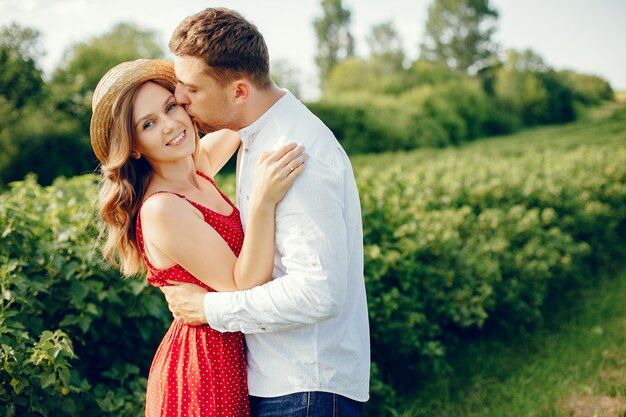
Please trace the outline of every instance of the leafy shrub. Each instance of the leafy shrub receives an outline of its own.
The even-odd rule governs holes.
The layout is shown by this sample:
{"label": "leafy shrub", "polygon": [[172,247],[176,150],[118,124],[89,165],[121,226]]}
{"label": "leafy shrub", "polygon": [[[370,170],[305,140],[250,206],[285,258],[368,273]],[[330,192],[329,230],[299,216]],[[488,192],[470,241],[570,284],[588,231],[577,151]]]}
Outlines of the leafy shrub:
{"label": "leafy shrub", "polygon": [[[626,152],[623,146],[626,109],[609,119],[592,125],[576,125],[527,133],[515,138],[490,139],[456,149],[412,151],[353,157],[363,207],[366,281],[370,316],[373,366],[369,415],[393,414],[396,398],[416,386],[415,381],[446,369],[446,354],[452,347],[459,346],[466,334],[490,325],[509,331],[539,322],[547,298],[594,275],[587,273],[612,262],[619,256],[626,234]],[[11,190],[0,196],[0,399],[7,415],[31,415],[132,416],[142,414],[147,368],[170,318],[160,292],[148,286],[143,279],[123,280],[99,261],[95,240],[93,203],[97,198],[93,175],[59,180],[49,187],[38,186],[33,177],[11,185]],[[221,178],[219,184],[231,197],[234,192],[234,177]]]}
{"label": "leafy shrub", "polygon": [[363,208],[365,251],[365,269],[372,338],[372,358],[378,365],[383,387],[390,387],[402,394],[415,388],[415,379],[436,374],[446,367],[445,353],[462,342],[464,335],[478,331],[487,324],[512,333],[522,326],[531,327],[541,319],[548,297],[593,277],[593,272],[618,260],[626,242],[626,153],[622,145],[625,138],[621,126],[626,119],[626,109],[611,120],[587,127],[578,125],[522,135],[518,138],[491,139],[457,149],[353,157]]}
{"label": "leafy shrub", "polygon": [[597,76],[577,73],[573,71],[566,70],[558,72],[559,77],[568,85],[573,92],[574,96],[574,99],[585,105],[592,105],[601,103],[602,101],[613,100],[614,96],[613,91],[609,83],[605,80]]}
{"label": "leafy shrub", "polygon": [[442,126],[448,134],[450,144],[457,144],[486,135],[485,125],[490,109],[488,99],[478,80],[467,79],[465,80],[456,80],[417,88],[402,95],[399,99],[407,105],[412,105],[422,110],[425,115]]}
{"label": "leafy shrub", "polygon": [[6,153],[4,158],[0,158],[0,185],[23,178],[27,173],[35,173],[41,185],[49,185],[57,176],[72,176],[77,174],[91,172],[95,169],[97,160],[91,149],[88,137],[81,133],[79,123],[65,115],[41,108],[34,108],[30,106],[22,109],[19,116],[12,125],[3,127],[0,120],[0,145],[4,148]]}
{"label": "leafy shrub", "polygon": [[340,141],[345,150],[352,154],[374,152],[379,152],[386,149],[399,149],[397,144],[398,138],[393,136],[393,134],[385,130],[385,126],[377,124],[377,120],[370,118],[368,109],[365,105],[357,104],[340,105],[336,104],[320,102],[321,103],[309,103],[308,107],[332,130],[334,134]]}
{"label": "leafy shrub", "polygon": [[7,404],[6,415],[50,415],[134,416],[142,412],[147,368],[170,319],[159,291],[149,287],[143,279],[122,280],[120,275],[102,264],[96,251],[93,202],[97,200],[93,176],[76,177],[70,180],[58,179],[52,187],[40,187],[31,175],[25,181],[12,184],[10,191],[0,196],[0,295],[0,362],[0,403]]}

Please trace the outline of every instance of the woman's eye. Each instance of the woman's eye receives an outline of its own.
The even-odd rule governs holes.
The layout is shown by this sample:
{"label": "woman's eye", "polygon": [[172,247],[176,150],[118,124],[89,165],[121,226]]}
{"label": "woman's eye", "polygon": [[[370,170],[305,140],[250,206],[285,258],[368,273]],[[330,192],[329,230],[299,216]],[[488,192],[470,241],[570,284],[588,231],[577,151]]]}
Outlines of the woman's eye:
{"label": "woman's eye", "polygon": [[155,123],[152,121],[148,121],[144,123],[143,128],[144,130],[147,129],[153,125]]}
{"label": "woman's eye", "polygon": [[168,104],[166,108],[167,113],[168,112],[175,108],[178,105],[174,102],[169,104]]}

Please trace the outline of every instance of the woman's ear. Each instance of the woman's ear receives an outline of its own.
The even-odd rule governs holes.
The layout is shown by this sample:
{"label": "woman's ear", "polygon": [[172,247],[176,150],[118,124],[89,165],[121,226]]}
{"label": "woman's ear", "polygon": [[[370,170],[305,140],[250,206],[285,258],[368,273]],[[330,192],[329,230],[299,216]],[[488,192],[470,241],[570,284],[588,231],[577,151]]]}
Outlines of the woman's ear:
{"label": "woman's ear", "polygon": [[141,154],[137,151],[136,150],[132,150],[130,156],[135,159],[139,159],[141,158]]}

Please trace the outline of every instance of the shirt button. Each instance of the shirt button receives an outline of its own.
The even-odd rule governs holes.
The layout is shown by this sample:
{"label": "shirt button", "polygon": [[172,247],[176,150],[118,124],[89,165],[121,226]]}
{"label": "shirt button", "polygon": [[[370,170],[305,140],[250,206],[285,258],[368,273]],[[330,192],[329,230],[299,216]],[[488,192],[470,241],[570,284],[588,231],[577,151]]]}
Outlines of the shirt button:
{"label": "shirt button", "polygon": [[250,201],[249,200],[249,195],[246,195],[246,200]]}
{"label": "shirt button", "polygon": [[266,331],[268,329],[264,326],[262,326],[259,328],[263,331]]}

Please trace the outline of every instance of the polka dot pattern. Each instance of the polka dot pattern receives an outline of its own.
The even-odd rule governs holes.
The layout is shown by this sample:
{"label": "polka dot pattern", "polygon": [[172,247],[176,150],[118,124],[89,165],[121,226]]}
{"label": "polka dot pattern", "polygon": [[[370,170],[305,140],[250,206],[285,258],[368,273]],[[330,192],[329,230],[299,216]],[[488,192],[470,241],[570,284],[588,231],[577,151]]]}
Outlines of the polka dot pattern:
{"label": "polka dot pattern", "polygon": [[[156,353],[152,363],[148,379],[145,413],[146,417],[167,416],[199,416],[250,417],[247,388],[244,339],[241,333],[219,333],[207,325],[197,326],[188,326],[175,320],[169,328]],[[223,198],[230,204],[233,209],[230,215],[225,216],[190,200],[187,200],[201,211],[205,221],[215,229],[224,239],[236,256],[240,253],[243,242],[243,231],[238,210],[228,198],[220,191]],[[149,262],[145,255],[140,218],[138,217],[136,227],[138,243],[148,270],[147,278],[150,284],[156,287],[167,285],[166,280],[195,283],[211,291],[215,291],[204,284],[179,265],[162,270],[155,269]],[[199,172],[198,174],[209,181],[216,187],[212,179]],[[175,194],[184,199],[184,195]]]}

